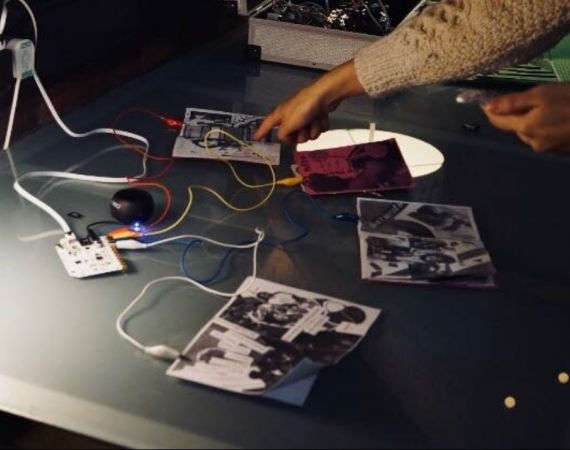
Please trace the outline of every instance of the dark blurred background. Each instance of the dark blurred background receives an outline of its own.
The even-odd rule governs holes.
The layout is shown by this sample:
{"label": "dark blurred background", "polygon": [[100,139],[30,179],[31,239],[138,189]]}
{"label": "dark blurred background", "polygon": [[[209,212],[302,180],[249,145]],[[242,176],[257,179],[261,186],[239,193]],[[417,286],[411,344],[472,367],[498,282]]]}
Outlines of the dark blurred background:
{"label": "dark blurred background", "polygon": [[[37,16],[40,33],[37,60],[37,68],[57,108],[62,114],[76,109],[131,79],[151,70],[195,45],[221,35],[226,30],[239,25],[241,20],[224,12],[221,0],[27,0]],[[0,413],[0,448],[110,448],[102,443]],[[33,82],[25,82],[22,87],[22,95],[17,116],[14,139],[52,121]],[[0,52],[0,135],[3,140],[14,83],[11,66],[11,52]],[[7,29],[1,39],[33,37],[33,29],[28,15],[16,0],[9,3],[9,17]]]}
{"label": "dark blurred background", "polygon": [[[237,25],[241,20],[223,12],[223,0],[95,0],[28,0],[38,19],[40,34],[37,58],[37,68],[55,103],[62,113],[68,112],[94,99],[111,89],[156,67],[191,47],[221,34],[227,29]],[[46,123],[51,120],[32,83],[24,83],[15,132],[15,137]],[[14,81],[11,75],[11,52],[1,52],[0,57],[0,135],[3,135]],[[9,21],[3,39],[33,36],[32,25],[25,11],[16,0],[9,2]]]}
{"label": "dark blurred background", "polygon": [[[231,13],[237,2],[220,0],[27,0],[37,16],[40,33],[37,57],[37,69],[57,108],[63,114],[89,103],[109,90],[153,69],[195,45],[221,35],[228,29],[243,23],[243,19]],[[33,83],[24,83],[14,133],[14,139],[52,121],[51,117],[39,97]],[[14,82],[11,73],[11,52],[0,52],[0,136],[4,136]],[[29,17],[17,0],[9,2],[9,16],[8,25],[2,39],[33,37],[33,29]],[[418,0],[386,0],[396,24],[411,10]],[[263,0],[249,0],[248,5],[253,7]]]}

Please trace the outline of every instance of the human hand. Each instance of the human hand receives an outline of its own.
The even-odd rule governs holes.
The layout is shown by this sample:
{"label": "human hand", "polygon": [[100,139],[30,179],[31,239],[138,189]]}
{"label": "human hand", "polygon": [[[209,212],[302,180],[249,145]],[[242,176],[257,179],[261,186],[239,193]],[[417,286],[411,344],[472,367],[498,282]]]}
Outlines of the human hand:
{"label": "human hand", "polygon": [[516,133],[521,139],[539,153],[550,152],[570,152],[570,82],[538,87],[525,92],[498,97],[484,106],[484,110],[492,124],[503,130]]}
{"label": "human hand", "polygon": [[326,74],[300,91],[277,107],[266,118],[255,135],[254,140],[262,140],[274,127],[279,127],[278,137],[282,141],[289,144],[302,143],[316,139],[329,128],[329,114],[334,111],[343,100],[349,97],[361,94],[365,92],[358,79],[353,61],[349,61]]}

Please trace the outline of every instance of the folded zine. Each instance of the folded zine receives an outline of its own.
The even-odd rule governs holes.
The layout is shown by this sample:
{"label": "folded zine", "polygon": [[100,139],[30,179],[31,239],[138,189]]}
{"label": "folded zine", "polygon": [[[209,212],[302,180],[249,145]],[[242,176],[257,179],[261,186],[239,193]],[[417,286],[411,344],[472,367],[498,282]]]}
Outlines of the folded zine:
{"label": "folded zine", "polygon": [[[320,369],[337,364],[359,344],[382,312],[379,310],[262,280],[253,280],[249,278],[242,287],[245,291],[230,302],[197,336],[183,353],[184,358],[177,361],[169,370],[168,375],[181,379],[241,394],[263,396],[301,405],[306,399]],[[289,397],[295,389],[303,389],[293,395],[294,401]]]}
{"label": "folded zine", "polygon": [[485,248],[476,225],[472,209],[466,207],[402,202],[360,198],[358,202],[362,273],[363,279],[383,282],[421,284],[443,284],[462,287],[496,288],[494,277],[496,272],[488,252]]}
{"label": "folded zine", "polygon": [[319,195],[368,192],[379,192],[402,189],[414,188],[414,182],[413,178],[396,141],[392,139],[385,141],[326,150],[307,152],[296,152],[295,157],[295,163],[298,167],[299,173],[304,179],[303,189],[310,195]]}
{"label": "folded zine", "polygon": [[[173,153],[174,158],[185,158],[215,160],[221,159],[225,160],[264,164],[270,163],[275,166],[280,165],[280,156],[281,146],[274,131],[262,142],[253,142],[253,136],[263,120],[263,117],[201,109],[188,108],[186,112],[184,124],[180,134],[176,141]],[[250,145],[250,147],[241,146],[225,132]],[[206,148],[205,139],[209,133],[208,148]]]}

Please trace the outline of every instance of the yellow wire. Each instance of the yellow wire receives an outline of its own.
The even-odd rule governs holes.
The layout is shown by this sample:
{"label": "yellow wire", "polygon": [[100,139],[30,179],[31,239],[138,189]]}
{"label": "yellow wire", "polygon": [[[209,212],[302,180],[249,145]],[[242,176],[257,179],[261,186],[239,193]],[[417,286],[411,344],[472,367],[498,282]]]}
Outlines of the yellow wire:
{"label": "yellow wire", "polygon": [[[212,195],[228,208],[239,213],[250,212],[260,208],[266,204],[272,197],[277,187],[278,183],[276,173],[269,158],[256,151],[251,145],[241,140],[229,133],[220,129],[212,129],[206,135],[204,139],[204,144],[207,151],[215,155],[217,159],[226,164],[239,184],[249,189],[258,189],[270,187],[268,194],[259,202],[251,207],[243,208],[235,206],[228,201],[220,194],[210,187],[199,185],[193,185],[188,187],[189,199],[187,207],[179,219],[170,226],[162,230],[146,233],[145,236],[155,236],[168,233],[182,224],[189,215],[193,204],[194,198],[193,189],[198,189],[206,191]],[[262,158],[269,168],[272,176],[272,181],[270,184],[258,185],[252,185],[242,180],[233,165],[228,161],[220,157],[218,153],[213,151],[209,144],[209,139],[213,133],[219,133],[228,137],[244,147],[252,151],[252,153]]]}
{"label": "yellow wire", "polygon": [[[215,155],[217,159],[225,163],[230,169],[235,179],[243,186],[250,189],[258,189],[271,187],[266,197],[256,204],[250,207],[244,208],[235,206],[226,200],[223,196],[213,189],[206,186],[196,185],[190,187],[190,189],[201,189],[211,194],[227,207],[232,210],[240,213],[253,211],[262,207],[272,198],[277,186],[277,177],[271,162],[268,157],[258,152],[249,144],[239,139],[226,131],[219,129],[211,129],[206,135],[204,139],[204,143],[206,150],[210,153]],[[262,158],[267,165],[271,173],[272,181],[270,184],[258,185],[252,185],[242,180],[231,162],[220,157],[218,153],[213,151],[209,144],[209,140],[213,133],[218,133],[227,137],[233,140],[241,146],[249,150],[254,154]]]}
{"label": "yellow wire", "polygon": [[[243,141],[231,134],[221,129],[213,129],[208,132],[204,138],[204,144],[206,151],[228,166],[234,177],[238,182],[238,183],[247,188],[252,189],[256,189],[274,186],[277,184],[277,178],[272,164],[268,157],[261,153],[257,152],[253,146]],[[259,185],[252,185],[242,180],[231,162],[220,157],[219,153],[214,151],[210,146],[209,139],[214,133],[218,133],[227,137],[239,144],[240,146],[249,150],[255,155],[260,157],[266,163],[270,170],[272,177],[272,182],[267,184]]]}
{"label": "yellow wire", "polygon": [[168,227],[164,229],[157,231],[145,233],[145,236],[154,236],[168,233],[169,232],[180,226],[189,215],[193,204],[194,196],[191,188],[188,188],[189,200],[186,208],[179,219],[174,223]]}

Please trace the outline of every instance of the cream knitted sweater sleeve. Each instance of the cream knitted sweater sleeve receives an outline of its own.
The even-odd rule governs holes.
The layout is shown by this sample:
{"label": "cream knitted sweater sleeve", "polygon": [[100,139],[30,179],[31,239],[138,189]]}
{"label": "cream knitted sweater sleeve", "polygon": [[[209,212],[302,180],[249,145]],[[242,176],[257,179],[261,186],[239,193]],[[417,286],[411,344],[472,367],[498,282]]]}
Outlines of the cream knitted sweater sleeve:
{"label": "cream knitted sweater sleeve", "polygon": [[390,35],[359,51],[354,59],[359,80],[370,96],[386,95],[405,88],[461,79],[476,73],[493,71],[510,64],[525,62],[542,53],[559,41],[570,31],[570,0],[445,0],[428,8],[415,18],[404,24]]}

